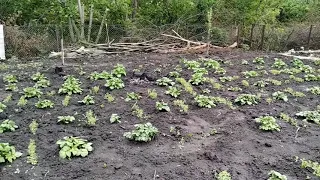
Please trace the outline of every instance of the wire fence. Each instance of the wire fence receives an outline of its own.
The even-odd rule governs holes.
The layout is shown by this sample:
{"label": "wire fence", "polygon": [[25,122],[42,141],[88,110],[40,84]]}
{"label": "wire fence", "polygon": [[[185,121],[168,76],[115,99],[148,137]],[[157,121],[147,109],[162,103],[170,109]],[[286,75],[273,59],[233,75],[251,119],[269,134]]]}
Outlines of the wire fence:
{"label": "wire fence", "polygon": [[[64,47],[79,47],[83,42],[94,44],[122,42],[140,42],[162,37],[161,33],[172,34],[172,29],[183,37],[195,41],[207,41],[207,30],[205,25],[201,24],[170,24],[161,26],[151,26],[147,27],[140,25],[132,25],[128,26],[120,25],[92,25],[91,30],[85,26],[83,35],[80,34],[80,30],[76,28],[70,28],[69,26],[47,25],[8,26],[4,28],[6,52],[7,56],[32,57],[42,55],[54,51],[60,51],[61,47],[61,36],[64,40]],[[216,23],[210,33],[210,42],[215,45],[226,46],[238,41],[239,46],[245,49],[271,51],[282,51],[290,49],[303,47],[315,49],[320,48],[320,30],[317,28],[320,24],[296,24],[292,26],[253,25],[247,26],[223,26]]]}

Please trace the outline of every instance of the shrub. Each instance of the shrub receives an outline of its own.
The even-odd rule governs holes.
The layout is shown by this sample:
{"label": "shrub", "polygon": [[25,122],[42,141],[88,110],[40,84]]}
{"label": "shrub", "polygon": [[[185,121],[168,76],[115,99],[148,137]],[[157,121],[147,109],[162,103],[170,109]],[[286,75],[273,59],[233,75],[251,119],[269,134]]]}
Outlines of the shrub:
{"label": "shrub", "polygon": [[157,128],[152,125],[152,124],[148,122],[149,123],[141,124],[136,124],[134,130],[130,132],[126,132],[124,133],[124,137],[129,138],[127,139],[132,140],[140,142],[148,142],[152,140],[158,133],[159,132]]}
{"label": "shrub", "polygon": [[10,120],[6,119],[8,120],[4,120],[0,125],[0,134],[2,133],[12,131],[10,132],[16,131],[14,130],[18,128],[18,127],[15,123],[14,121]]}
{"label": "shrub", "polygon": [[235,103],[239,103],[241,105],[251,105],[258,104],[258,103],[260,99],[258,96],[250,94],[243,94],[239,95],[235,100]]}
{"label": "shrub", "polygon": [[81,82],[79,80],[72,76],[68,76],[67,78],[62,85],[63,86],[59,89],[58,93],[71,95],[72,94],[81,94],[82,92],[81,86],[80,88]]}
{"label": "shrub", "polygon": [[69,159],[73,156],[77,156],[86,157],[89,153],[89,152],[93,151],[92,143],[87,142],[87,140],[79,138],[80,137],[74,137],[70,136],[72,137],[64,137],[63,139],[59,140],[58,140],[56,144],[59,145],[60,149],[59,154],[60,158],[64,158],[62,159],[69,158]]}
{"label": "shrub", "polygon": [[17,153],[14,146],[10,146],[9,143],[0,143],[0,163],[3,163],[7,161],[11,163],[16,159],[22,155],[22,153],[18,152]]}
{"label": "shrub", "polygon": [[276,119],[274,117],[270,116],[262,116],[254,120],[258,123],[260,123],[260,125],[259,129],[261,129],[265,131],[274,131],[272,130],[280,131],[280,126],[276,123]]}
{"label": "shrub", "polygon": [[124,82],[119,78],[113,77],[109,79],[106,81],[106,82],[105,86],[111,90],[124,88],[125,87]]}

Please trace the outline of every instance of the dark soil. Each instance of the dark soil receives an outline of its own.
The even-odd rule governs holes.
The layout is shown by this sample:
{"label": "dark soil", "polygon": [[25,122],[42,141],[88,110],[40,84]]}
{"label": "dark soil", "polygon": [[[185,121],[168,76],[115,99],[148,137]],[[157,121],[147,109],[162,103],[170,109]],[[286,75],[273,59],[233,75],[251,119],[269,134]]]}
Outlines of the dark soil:
{"label": "dark soil", "polygon": [[[8,108],[0,115],[0,122],[8,118],[15,121],[19,127],[16,131],[0,134],[0,142],[7,142],[16,147],[23,155],[11,164],[0,165],[0,180],[39,179],[62,180],[67,179],[122,180],[151,179],[168,180],[205,180],[214,179],[215,173],[225,170],[231,173],[233,180],[267,180],[269,170],[275,170],[287,176],[288,180],[299,180],[304,179],[308,176],[316,180],[309,169],[300,169],[300,162],[295,162],[295,156],[320,162],[319,125],[308,123],[306,127],[301,127],[296,135],[297,128],[283,121],[277,120],[281,127],[281,132],[267,132],[260,130],[254,118],[263,115],[271,115],[277,117],[283,112],[293,117],[295,113],[306,110],[315,110],[319,102],[319,97],[311,94],[305,90],[311,86],[319,85],[319,81],[299,83],[292,81],[285,85],[284,80],[289,78],[288,74],[274,75],[264,75],[257,78],[249,78],[250,88],[243,87],[240,81],[246,79],[241,75],[241,71],[252,70],[257,70],[251,61],[258,56],[264,56],[266,61],[265,70],[270,70],[274,59],[277,55],[269,54],[234,52],[229,52],[214,55],[210,57],[222,60],[222,66],[227,72],[226,76],[237,75],[241,78],[235,81],[222,83],[225,87],[236,86],[243,88],[243,92],[235,92],[212,89],[210,85],[204,85],[194,88],[199,94],[205,86],[211,90],[210,95],[224,97],[233,101],[240,93],[261,93],[263,97],[260,104],[253,106],[238,106],[234,110],[222,105],[210,109],[197,107],[191,95],[183,92],[179,99],[185,99],[189,107],[189,112],[185,114],[181,113],[177,107],[173,106],[173,98],[165,94],[166,88],[157,86],[154,80],[167,75],[178,64],[181,58],[192,60],[199,59],[198,55],[133,54],[122,56],[110,56],[72,60],[66,60],[69,65],[62,70],[55,68],[59,61],[55,60],[40,59],[29,62],[13,61],[8,63],[9,69],[0,71],[3,76],[5,73],[16,74],[19,80],[19,93],[13,93],[13,100],[7,104]],[[53,90],[57,92],[64,80],[64,75],[74,75],[82,81],[83,95],[73,95],[69,107],[63,107],[61,102],[65,97],[57,94],[51,97],[46,94],[44,98],[52,100],[55,104],[54,109],[40,110],[35,107],[36,99],[31,99],[26,107],[21,108],[16,105],[21,95],[23,88],[35,85],[29,77],[37,71],[44,73],[52,83],[51,87],[43,89],[44,94]],[[84,158],[74,158],[67,160],[59,158],[59,149],[56,141],[66,136],[78,136],[84,138],[93,143],[94,151]],[[127,68],[127,75],[124,79],[125,89],[111,91],[104,88],[105,81],[91,81],[86,77],[93,71],[101,72],[105,70],[110,71],[119,62]],[[148,143],[138,143],[129,141],[123,137],[123,133],[132,130],[134,125],[146,121],[150,122],[161,131],[154,140]],[[269,104],[265,101],[265,97],[270,97],[273,92],[287,88],[290,87],[297,91],[304,92],[307,96],[300,99],[289,95],[289,102],[277,101]],[[137,103],[149,117],[147,120],[141,120],[131,114],[131,107],[135,102],[124,102],[127,92],[135,92],[140,93],[142,97]],[[27,163],[27,154],[29,139],[36,139],[38,161],[38,165],[34,166]],[[78,103],[90,90],[94,85],[100,85],[99,95],[95,95],[95,105],[85,106]],[[271,78],[283,81],[283,86],[276,86],[269,84],[263,91],[251,85],[257,80]],[[97,125],[93,127],[86,127],[84,113],[92,108],[98,118]],[[77,121],[67,125],[57,123],[57,116],[66,115],[76,115]],[[169,103],[172,112],[158,112],[155,108],[155,102],[160,100]],[[29,125],[33,119],[38,121],[39,127],[36,135],[30,134]],[[109,119],[112,113],[118,113],[122,118],[120,124],[110,124]],[[147,89],[157,89],[158,97],[155,101],[147,97]],[[116,97],[116,103],[109,103],[102,98],[107,91]],[[2,101],[10,92],[5,91],[2,81],[0,96]],[[181,136],[170,132],[170,126],[180,130]],[[184,68],[184,78],[189,79],[191,71]],[[206,135],[213,129],[217,129],[217,134],[210,136]],[[85,75],[79,75],[79,65],[84,68]],[[241,64],[242,59],[248,60],[250,64],[246,66]],[[222,77],[210,71],[209,76],[217,78]],[[305,60],[305,63],[317,68],[310,62]],[[140,73],[134,72],[134,69],[140,69]],[[289,59],[282,57],[289,63]],[[303,124],[300,119],[298,124]],[[185,142],[181,142],[182,136]],[[299,76],[304,77],[302,72]]]}

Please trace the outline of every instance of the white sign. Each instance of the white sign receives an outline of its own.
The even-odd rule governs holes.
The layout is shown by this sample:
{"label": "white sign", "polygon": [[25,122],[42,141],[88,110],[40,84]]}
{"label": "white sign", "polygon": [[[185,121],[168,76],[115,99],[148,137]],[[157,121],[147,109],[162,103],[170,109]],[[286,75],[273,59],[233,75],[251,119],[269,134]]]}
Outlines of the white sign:
{"label": "white sign", "polygon": [[4,36],[3,25],[0,24],[0,60],[4,60],[5,58],[5,49]]}

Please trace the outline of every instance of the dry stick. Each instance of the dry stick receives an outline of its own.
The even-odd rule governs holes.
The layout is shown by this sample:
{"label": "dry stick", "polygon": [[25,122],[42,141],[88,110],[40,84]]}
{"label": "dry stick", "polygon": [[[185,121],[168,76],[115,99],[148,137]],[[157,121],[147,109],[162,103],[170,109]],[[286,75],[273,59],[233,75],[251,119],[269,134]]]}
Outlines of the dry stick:
{"label": "dry stick", "polygon": [[68,21],[69,31],[72,42],[75,42],[76,41],[75,38],[73,29],[72,22],[71,18],[69,16]]}
{"label": "dry stick", "polygon": [[91,35],[91,31],[93,18],[93,9],[94,5],[92,3],[90,9],[89,25],[88,34],[87,41],[90,42]]}
{"label": "dry stick", "polygon": [[301,127],[298,127],[295,134],[296,134],[295,136],[295,140],[298,136],[298,132],[300,128]]}
{"label": "dry stick", "polygon": [[98,43],[100,38],[103,27],[105,23],[106,18],[108,10],[108,8],[106,8],[105,11],[105,13],[101,22],[101,23],[98,33],[95,43],[96,45]]}
{"label": "dry stick", "polygon": [[154,172],[154,175],[153,179],[155,180],[156,178],[156,169]]}
{"label": "dry stick", "polygon": [[110,48],[110,44],[109,35],[108,26],[106,22],[105,26],[106,28],[106,40],[105,40],[107,43]]}

